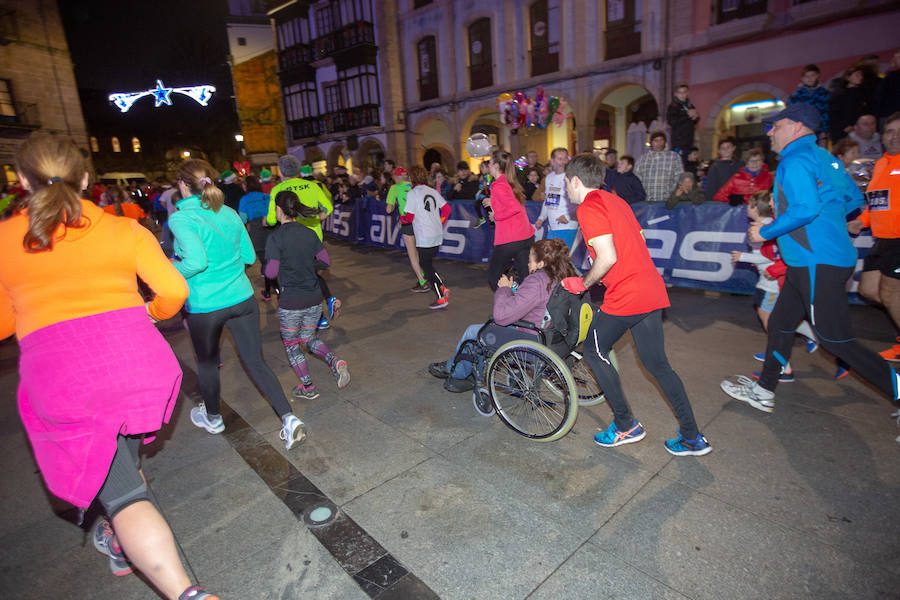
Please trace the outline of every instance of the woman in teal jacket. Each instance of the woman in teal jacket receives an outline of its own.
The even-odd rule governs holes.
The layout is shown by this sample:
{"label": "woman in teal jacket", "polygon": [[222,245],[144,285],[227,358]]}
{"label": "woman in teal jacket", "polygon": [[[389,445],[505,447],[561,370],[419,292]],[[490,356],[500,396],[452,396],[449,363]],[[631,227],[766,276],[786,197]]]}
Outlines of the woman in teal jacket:
{"label": "woman in teal jacket", "polygon": [[188,282],[189,294],[185,307],[187,324],[198,361],[198,377],[200,392],[204,402],[191,410],[191,422],[213,434],[225,431],[219,405],[220,380],[218,370],[219,342],[224,326],[229,328],[242,361],[254,382],[265,395],[283,422],[281,436],[289,450],[306,437],[306,427],[294,413],[277,378],[262,358],[259,311],[250,282],[245,273],[244,266],[255,263],[256,257],[253,246],[241,219],[234,210],[224,205],[224,194],[214,183],[217,174],[205,160],[192,159],[183,162],[178,171],[178,187],[183,199],[176,203],[177,211],[169,218],[169,225],[175,238],[176,267]]}

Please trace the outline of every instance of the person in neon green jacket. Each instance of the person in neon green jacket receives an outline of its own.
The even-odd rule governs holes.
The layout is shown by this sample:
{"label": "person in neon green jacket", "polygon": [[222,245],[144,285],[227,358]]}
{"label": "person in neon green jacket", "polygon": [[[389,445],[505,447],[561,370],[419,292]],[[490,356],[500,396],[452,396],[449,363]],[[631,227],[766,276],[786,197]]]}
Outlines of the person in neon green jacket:
{"label": "person in neon green jacket", "polygon": [[[303,205],[320,209],[319,215],[307,218],[298,218],[297,221],[316,232],[321,241],[323,237],[321,223],[333,210],[333,205],[330,198],[316,181],[301,178],[301,167],[297,158],[291,155],[286,155],[279,158],[279,169],[284,180],[272,188],[266,222],[270,226],[274,226],[277,221],[275,210],[275,198],[279,192],[286,190],[294,191]],[[309,176],[313,172],[309,169]]]}

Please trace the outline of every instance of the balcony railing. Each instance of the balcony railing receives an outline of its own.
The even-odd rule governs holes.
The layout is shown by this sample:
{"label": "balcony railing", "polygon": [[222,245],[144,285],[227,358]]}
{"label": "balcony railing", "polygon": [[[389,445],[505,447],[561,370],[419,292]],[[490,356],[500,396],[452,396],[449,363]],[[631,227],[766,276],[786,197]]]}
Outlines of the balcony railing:
{"label": "balcony railing", "polygon": [[326,134],[359,129],[364,127],[380,125],[379,110],[379,105],[364,105],[322,114],[317,117],[310,117],[290,122],[292,136],[294,140]]}
{"label": "balcony railing", "polygon": [[349,50],[361,45],[375,45],[375,34],[373,24],[366,21],[358,21],[318,37],[315,41],[316,58],[320,59]]}
{"label": "balcony railing", "polygon": [[278,53],[279,67],[282,72],[305,67],[315,60],[315,54],[312,46],[304,44],[296,44],[296,45],[286,48]]}
{"label": "balcony railing", "polygon": [[[11,127],[25,129],[38,129],[42,126],[38,110],[38,105],[34,103],[22,103],[16,102],[14,105],[15,114],[0,114],[0,126]],[[13,106],[7,105],[7,108],[13,108]]]}

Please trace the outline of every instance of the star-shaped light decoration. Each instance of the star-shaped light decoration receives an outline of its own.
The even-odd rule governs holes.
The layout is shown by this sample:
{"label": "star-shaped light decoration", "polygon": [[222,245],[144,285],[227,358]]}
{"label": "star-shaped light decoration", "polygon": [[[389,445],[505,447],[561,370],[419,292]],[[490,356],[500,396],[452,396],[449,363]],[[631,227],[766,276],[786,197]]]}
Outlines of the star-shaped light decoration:
{"label": "star-shaped light decoration", "polygon": [[172,102],[170,96],[172,92],[172,88],[166,88],[158,78],[156,87],[152,93],[155,98],[155,107],[159,107],[163,104],[172,105]]}

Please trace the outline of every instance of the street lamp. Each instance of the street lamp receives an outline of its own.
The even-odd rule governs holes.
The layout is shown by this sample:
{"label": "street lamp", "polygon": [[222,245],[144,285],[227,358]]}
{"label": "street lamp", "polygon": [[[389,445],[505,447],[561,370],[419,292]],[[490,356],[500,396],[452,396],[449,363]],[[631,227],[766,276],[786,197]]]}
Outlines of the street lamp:
{"label": "street lamp", "polygon": [[182,157],[186,159],[191,157],[191,152],[186,150],[182,152]]}
{"label": "street lamp", "polygon": [[234,138],[236,142],[243,142],[244,140],[244,136],[241,134],[239,133],[234,135]]}

